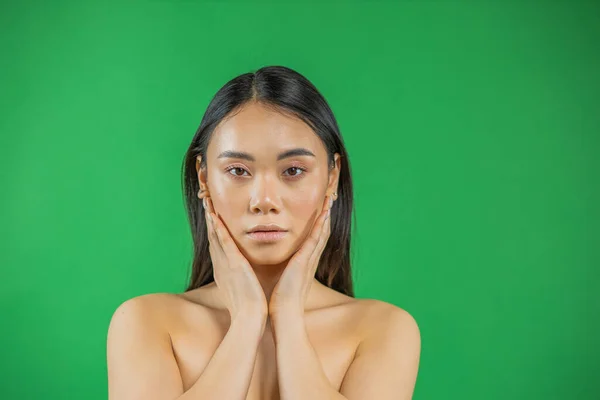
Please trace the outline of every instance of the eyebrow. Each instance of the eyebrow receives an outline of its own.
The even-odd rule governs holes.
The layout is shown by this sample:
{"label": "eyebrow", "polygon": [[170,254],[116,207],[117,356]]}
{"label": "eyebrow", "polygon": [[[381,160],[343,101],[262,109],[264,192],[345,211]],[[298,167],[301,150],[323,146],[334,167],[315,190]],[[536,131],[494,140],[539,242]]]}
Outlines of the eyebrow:
{"label": "eyebrow", "polygon": [[[287,158],[298,156],[308,156],[317,157],[311,151],[305,148],[295,148],[281,153],[277,157],[277,161]],[[217,158],[231,158],[244,159],[253,162],[257,160],[250,154],[245,152],[230,150],[221,153]]]}

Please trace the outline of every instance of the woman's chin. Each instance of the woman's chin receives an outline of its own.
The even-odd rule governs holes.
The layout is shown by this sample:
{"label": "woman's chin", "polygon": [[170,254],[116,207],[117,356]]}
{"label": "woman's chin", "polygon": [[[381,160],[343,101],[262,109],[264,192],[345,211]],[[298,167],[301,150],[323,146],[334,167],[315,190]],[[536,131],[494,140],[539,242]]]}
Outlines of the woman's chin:
{"label": "woman's chin", "polygon": [[289,257],[287,252],[278,251],[274,249],[259,251],[256,250],[252,250],[244,254],[249,263],[253,265],[277,265],[281,264],[286,261]]}
{"label": "woman's chin", "polygon": [[274,240],[267,238],[259,238],[247,236],[241,237],[236,237],[235,241],[240,251],[247,260],[253,265],[279,265],[288,262],[298,249],[298,245],[295,237],[288,232],[287,234]]}
{"label": "woman's chin", "polygon": [[291,249],[288,244],[281,243],[276,244],[262,245],[253,244],[241,246],[240,250],[249,263],[253,265],[277,265],[286,262],[292,255]]}

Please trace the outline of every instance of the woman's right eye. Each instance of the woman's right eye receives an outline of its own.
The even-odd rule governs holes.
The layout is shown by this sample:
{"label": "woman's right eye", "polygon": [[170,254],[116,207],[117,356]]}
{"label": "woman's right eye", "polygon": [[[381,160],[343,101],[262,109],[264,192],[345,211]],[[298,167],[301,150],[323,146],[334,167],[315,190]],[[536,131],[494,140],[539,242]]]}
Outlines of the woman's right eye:
{"label": "woman's right eye", "polygon": [[[245,171],[246,173],[246,170],[240,167],[233,167],[227,170],[230,174],[236,177],[244,176],[235,172],[240,172],[242,175]],[[233,173],[231,173],[231,171],[236,171]]]}

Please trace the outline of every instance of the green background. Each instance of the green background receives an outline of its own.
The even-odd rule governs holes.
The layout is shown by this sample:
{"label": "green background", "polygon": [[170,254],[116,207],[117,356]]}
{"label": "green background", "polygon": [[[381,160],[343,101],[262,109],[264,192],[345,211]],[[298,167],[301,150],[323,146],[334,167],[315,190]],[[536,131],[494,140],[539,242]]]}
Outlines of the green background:
{"label": "green background", "polygon": [[270,3],[163,1],[125,3],[3,2],[0,14],[1,170],[0,399],[106,399],[106,333],[112,313],[125,299],[152,292],[182,292],[188,280],[191,241],[183,206],[179,175],[182,158],[212,96],[227,80],[265,65],[287,65],[308,77],[330,102],[346,141],[354,174],[357,227],[354,258],[356,297],[377,298],[401,306],[415,317],[423,335],[421,361],[414,399],[599,399],[600,391],[599,209],[600,7],[593,2],[399,3],[384,2]]}

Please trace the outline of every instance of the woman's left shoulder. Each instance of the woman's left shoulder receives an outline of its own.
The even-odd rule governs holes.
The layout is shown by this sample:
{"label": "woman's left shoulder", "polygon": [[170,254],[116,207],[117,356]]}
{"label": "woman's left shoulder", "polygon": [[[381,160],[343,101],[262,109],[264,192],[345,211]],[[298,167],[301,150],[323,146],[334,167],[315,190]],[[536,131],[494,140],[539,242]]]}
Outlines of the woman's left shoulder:
{"label": "woman's left shoulder", "polygon": [[365,323],[369,331],[376,331],[380,332],[385,331],[410,330],[418,332],[419,328],[415,318],[407,310],[396,305],[382,300],[367,298],[369,299],[355,299],[355,303],[358,307],[361,318]]}

